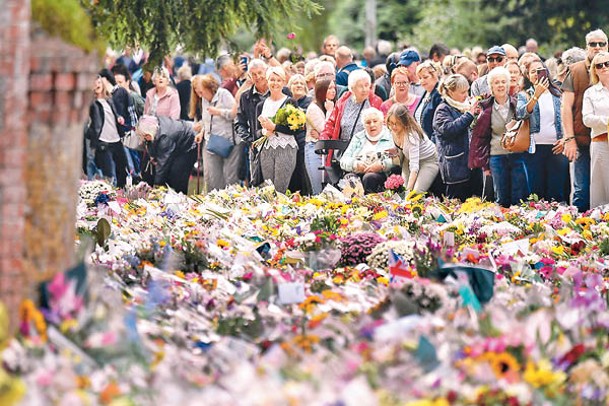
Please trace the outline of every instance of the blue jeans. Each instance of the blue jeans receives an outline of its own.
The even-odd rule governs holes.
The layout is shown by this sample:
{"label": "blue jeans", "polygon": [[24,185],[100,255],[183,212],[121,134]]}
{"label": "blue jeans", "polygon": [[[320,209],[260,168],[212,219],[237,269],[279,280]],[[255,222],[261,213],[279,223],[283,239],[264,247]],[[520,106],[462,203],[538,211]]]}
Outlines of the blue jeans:
{"label": "blue jeans", "polygon": [[553,145],[537,144],[535,153],[526,155],[526,167],[528,175],[531,192],[536,194],[540,199],[544,199],[548,201],[567,202],[568,198],[566,191],[569,177],[569,163],[567,158],[561,154],[554,154],[552,151]]}
{"label": "blue jeans", "polygon": [[574,161],[573,198],[572,204],[577,207],[580,212],[584,212],[588,210],[590,205],[590,164],[591,166],[590,150],[590,146],[578,146],[578,158]]}
{"label": "blue jeans", "polygon": [[315,142],[307,142],[305,146],[305,163],[307,172],[310,182],[312,190],[312,194],[316,195],[322,192],[322,173],[320,169],[319,169],[322,165],[321,155],[315,153]]}
{"label": "blue jeans", "polygon": [[515,154],[495,155],[490,156],[490,168],[493,181],[495,196],[495,201],[502,206],[507,207],[512,205],[519,204],[520,200],[526,200],[530,193],[529,180],[525,162],[526,153],[513,153]]}

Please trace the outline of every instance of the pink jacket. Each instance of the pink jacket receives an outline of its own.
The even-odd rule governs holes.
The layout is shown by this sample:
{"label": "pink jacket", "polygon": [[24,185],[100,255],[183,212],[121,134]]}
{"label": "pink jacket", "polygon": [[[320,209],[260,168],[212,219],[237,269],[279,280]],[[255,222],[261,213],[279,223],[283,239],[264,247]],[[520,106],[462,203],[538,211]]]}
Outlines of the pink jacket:
{"label": "pink jacket", "polygon": [[[169,117],[176,120],[180,118],[181,110],[180,102],[178,93],[173,87],[168,87],[165,93],[158,101],[155,115]],[[156,93],[156,88],[152,88],[146,93],[146,97],[144,109],[144,114],[150,114],[154,100],[154,97]]]}

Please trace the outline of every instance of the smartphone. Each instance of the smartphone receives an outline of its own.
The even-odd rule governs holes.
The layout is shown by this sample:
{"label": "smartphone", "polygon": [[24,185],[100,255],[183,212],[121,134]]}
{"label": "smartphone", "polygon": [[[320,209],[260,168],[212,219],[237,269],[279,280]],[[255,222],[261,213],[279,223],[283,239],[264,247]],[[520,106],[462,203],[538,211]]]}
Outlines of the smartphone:
{"label": "smartphone", "polygon": [[245,71],[249,70],[248,69],[248,58],[246,56],[242,56],[240,59],[240,64],[243,64],[244,66]]}
{"label": "smartphone", "polygon": [[544,68],[542,68],[537,70],[538,81],[540,81],[544,78],[548,79],[548,73],[546,69]]}

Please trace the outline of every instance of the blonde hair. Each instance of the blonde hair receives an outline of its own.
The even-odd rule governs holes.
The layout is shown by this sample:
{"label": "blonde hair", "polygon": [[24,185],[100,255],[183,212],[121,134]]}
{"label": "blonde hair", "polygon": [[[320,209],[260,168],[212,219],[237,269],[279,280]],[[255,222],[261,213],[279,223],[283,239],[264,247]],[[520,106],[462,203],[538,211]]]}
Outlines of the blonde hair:
{"label": "blonde hair", "polygon": [[441,70],[440,65],[430,60],[428,60],[416,66],[416,73],[417,77],[419,75],[421,71],[425,70],[430,74],[435,77],[439,79],[441,76]]}
{"label": "blonde hair", "polygon": [[609,52],[602,51],[597,54],[596,54],[591,63],[590,76],[590,83],[593,85],[599,83],[599,78],[596,66],[597,60],[604,57],[605,58],[609,57]]}
{"label": "blonde hair", "polygon": [[280,66],[272,66],[267,69],[266,73],[266,77],[267,81],[268,81],[271,75],[275,74],[281,78],[285,83],[286,79],[286,73],[284,69]]}
{"label": "blonde hair", "polygon": [[409,79],[407,79],[410,84],[410,80],[408,77],[408,71],[406,67],[401,66],[394,69],[391,74],[391,84],[393,85],[396,76],[399,75],[404,75]]}
{"label": "blonde hair", "polygon": [[463,75],[459,74],[451,74],[443,79],[440,83],[438,87],[440,94],[444,97],[451,97],[450,94],[456,91],[460,91],[465,90],[469,88],[469,84],[467,80]]}

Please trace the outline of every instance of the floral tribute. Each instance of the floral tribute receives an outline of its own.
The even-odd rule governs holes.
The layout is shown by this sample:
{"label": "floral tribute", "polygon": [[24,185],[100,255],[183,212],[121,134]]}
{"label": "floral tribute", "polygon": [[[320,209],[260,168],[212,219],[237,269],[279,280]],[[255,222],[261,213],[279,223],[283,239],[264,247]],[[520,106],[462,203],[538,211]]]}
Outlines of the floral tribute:
{"label": "floral tribute", "polygon": [[[31,301],[22,305],[18,336],[3,345],[0,400],[30,404],[213,404],[528,405],[607,404],[609,400],[609,242],[609,207],[600,207],[580,215],[574,208],[532,199],[507,209],[473,198],[463,203],[410,194],[402,200],[383,194],[349,198],[330,186],[316,197],[278,194],[270,184],[254,190],[235,187],[201,196],[184,196],[165,189],[118,192],[109,186],[84,183],[81,191],[76,224],[78,249],[95,244],[86,256],[88,293],[84,295],[67,279],[52,280],[50,309],[38,309]],[[103,217],[112,227],[102,247],[87,237]],[[390,271],[397,257],[408,278]],[[438,278],[438,270],[452,270],[445,278]],[[309,261],[313,252],[316,266]]]}

